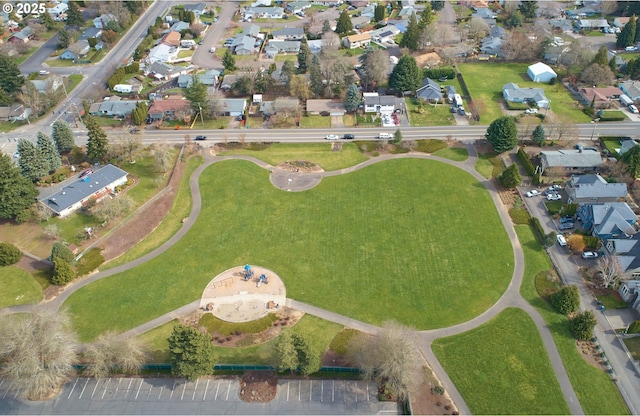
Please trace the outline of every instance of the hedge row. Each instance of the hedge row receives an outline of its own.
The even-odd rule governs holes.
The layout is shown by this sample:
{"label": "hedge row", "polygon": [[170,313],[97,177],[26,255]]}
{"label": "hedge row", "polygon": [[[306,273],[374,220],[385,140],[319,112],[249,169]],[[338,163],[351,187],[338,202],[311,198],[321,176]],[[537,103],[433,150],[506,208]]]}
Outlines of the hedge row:
{"label": "hedge row", "polygon": [[519,159],[526,171],[528,176],[533,176],[535,173],[535,167],[522,147],[518,149],[517,155]]}
{"label": "hedge row", "polygon": [[545,236],[544,230],[541,225],[540,222],[537,217],[532,217],[530,221],[531,226],[533,227],[538,238],[538,240],[543,246],[544,244],[544,234]]}
{"label": "hedge row", "polygon": [[423,70],[423,78],[430,78],[436,80],[443,79],[441,78],[454,79],[456,76],[456,70],[452,67],[441,67],[437,68],[427,68]]}

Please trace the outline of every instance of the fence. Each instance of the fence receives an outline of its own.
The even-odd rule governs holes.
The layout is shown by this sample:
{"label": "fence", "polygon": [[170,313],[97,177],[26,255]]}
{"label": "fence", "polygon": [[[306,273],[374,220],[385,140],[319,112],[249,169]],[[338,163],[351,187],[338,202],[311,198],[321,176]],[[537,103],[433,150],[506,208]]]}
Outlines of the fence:
{"label": "fence", "polygon": [[[213,368],[214,370],[225,371],[276,371],[276,367],[265,365],[228,364],[216,364]],[[326,366],[328,367],[321,367],[319,372],[348,373],[358,374],[362,371],[358,368]],[[143,370],[171,370],[171,364],[167,363],[155,363],[153,364],[146,364],[143,366]],[[80,365],[76,367],[81,369],[85,367]]]}

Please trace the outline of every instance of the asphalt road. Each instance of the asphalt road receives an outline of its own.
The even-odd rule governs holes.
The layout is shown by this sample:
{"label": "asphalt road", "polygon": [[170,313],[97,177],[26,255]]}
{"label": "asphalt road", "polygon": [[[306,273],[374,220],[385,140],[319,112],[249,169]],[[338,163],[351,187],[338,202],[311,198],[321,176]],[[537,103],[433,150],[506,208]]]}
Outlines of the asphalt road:
{"label": "asphalt road", "polygon": [[222,42],[221,41],[234,14],[237,9],[236,7],[227,6],[222,8],[219,16],[218,14],[218,21],[212,24],[204,37],[202,45],[198,46],[192,58],[192,62],[195,64],[205,68],[221,68],[222,66],[221,61],[215,53],[210,53],[209,51],[211,47],[219,48]]}

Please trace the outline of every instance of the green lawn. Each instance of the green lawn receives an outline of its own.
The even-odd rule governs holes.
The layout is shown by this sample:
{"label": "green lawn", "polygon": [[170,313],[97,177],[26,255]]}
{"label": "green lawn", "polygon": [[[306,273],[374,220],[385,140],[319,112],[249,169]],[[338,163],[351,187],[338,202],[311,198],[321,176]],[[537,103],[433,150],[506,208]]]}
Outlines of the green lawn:
{"label": "green lawn", "polygon": [[287,54],[289,55],[281,54],[277,54],[275,57],[275,61],[277,62],[281,62],[288,61],[297,62],[297,54]]}
{"label": "green lawn", "polygon": [[573,337],[569,329],[566,317],[558,313],[544,300],[538,294],[535,287],[535,278],[538,273],[553,268],[547,255],[540,245],[529,226],[515,226],[518,236],[524,251],[525,261],[525,273],[520,292],[525,299],[540,312],[547,324],[551,328],[555,343],[558,349],[574,389],[586,414],[630,414],[616,386],[607,373],[594,367],[584,360],[577,348]]}
{"label": "green lawn", "polygon": [[419,112],[419,107],[416,101],[411,98],[406,98],[405,101],[410,120],[412,126],[429,126],[456,125],[455,120],[450,111],[450,106],[446,104],[442,104],[435,105],[426,103],[422,107],[422,113]]}
{"label": "green lawn", "polygon": [[503,115],[499,103],[502,99],[502,87],[509,82],[514,82],[522,88],[530,87],[543,88],[547,97],[551,100],[551,110],[556,114],[564,117],[568,120],[575,123],[584,123],[590,121],[589,117],[582,112],[582,106],[570,96],[569,92],[559,83],[552,85],[531,82],[526,74],[528,64],[522,63],[467,63],[459,64],[458,68],[463,75],[468,88],[481,117],[481,124],[489,124],[495,119]]}
{"label": "green lawn", "polygon": [[569,410],[544,347],[541,337],[532,319],[522,309],[508,308],[490,321],[471,331],[458,335],[436,340],[433,344],[433,351],[465,400],[472,414],[569,414]]}
{"label": "green lawn", "polygon": [[475,168],[481,175],[488,179],[497,177],[503,172],[505,168],[504,163],[498,155],[494,154],[487,154],[479,153]]}
{"label": "green lawn", "polygon": [[67,93],[69,93],[82,81],[83,77],[83,75],[79,74],[72,74],[68,76],[68,80],[72,82],[71,83],[67,88]]}
{"label": "green lawn", "polygon": [[184,58],[193,56],[194,52],[194,50],[180,50],[177,57],[180,58]]}
{"label": "green lawn", "polygon": [[175,325],[179,323],[177,319],[174,320],[155,328],[138,336],[138,340],[143,344],[147,353],[147,363],[169,363],[168,344],[167,339],[171,334]]}
{"label": "green lawn", "polygon": [[466,148],[449,148],[449,147],[437,151],[433,153],[435,156],[439,156],[455,161],[462,162],[468,158],[468,152]]}
{"label": "green lawn", "polygon": [[301,117],[300,122],[300,127],[305,128],[331,128],[331,117],[327,117],[318,115],[310,115]]}
{"label": "green lawn", "polygon": [[281,143],[274,143],[264,150],[251,150],[243,149],[228,151],[221,153],[222,156],[237,154],[251,155],[272,165],[277,165],[286,161],[309,161],[314,162],[321,166],[324,170],[337,170],[356,165],[369,159],[362,154],[355,144],[351,143],[344,143],[341,150],[338,152],[331,151],[331,143],[307,143],[303,144]]}
{"label": "green lawn", "polygon": [[637,337],[629,338],[624,338],[623,341],[631,354],[633,356],[634,360],[640,360],[640,337],[636,336]]}
{"label": "green lawn", "polygon": [[[65,303],[74,317],[74,326],[85,341],[108,329],[126,330],[199,298],[205,285],[223,270],[244,263],[263,265],[277,272],[286,285],[288,297],[313,304],[376,325],[390,319],[421,329],[443,327],[466,321],[486,310],[497,301],[510,281],[513,261],[509,242],[488,192],[472,177],[459,169],[431,160],[402,159],[376,164],[344,176],[324,178],[318,186],[306,192],[284,192],[273,187],[267,179],[270,173],[246,161],[224,161],[209,167],[200,178],[203,210],[190,232],[163,255],[129,271],[88,285],[73,294]],[[474,211],[483,215],[468,215],[468,201],[473,201]],[[451,191],[450,183],[456,183],[456,192]]]}
{"label": "green lawn", "polygon": [[24,304],[35,304],[40,302],[43,296],[43,292],[39,283],[26,271],[16,266],[8,266],[4,267],[0,267],[0,294],[0,308]]}

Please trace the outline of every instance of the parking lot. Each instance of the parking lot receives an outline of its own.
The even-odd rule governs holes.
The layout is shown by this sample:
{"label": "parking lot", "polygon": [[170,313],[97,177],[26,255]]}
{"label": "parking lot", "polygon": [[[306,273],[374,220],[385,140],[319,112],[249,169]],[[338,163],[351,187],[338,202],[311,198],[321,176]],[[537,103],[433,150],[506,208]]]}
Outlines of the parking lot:
{"label": "parking lot", "polygon": [[9,381],[0,380],[0,413],[7,414],[209,414],[398,414],[400,409],[396,402],[378,402],[375,383],[351,380],[279,380],[276,398],[269,403],[249,403],[241,401],[239,397],[240,380],[236,377],[216,377],[192,382],[170,378],[76,378],[66,384],[57,398],[48,401],[32,402],[19,400],[16,392]]}

